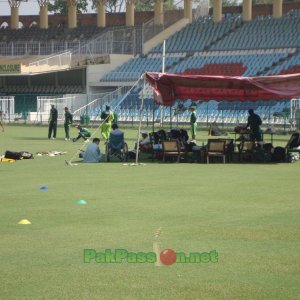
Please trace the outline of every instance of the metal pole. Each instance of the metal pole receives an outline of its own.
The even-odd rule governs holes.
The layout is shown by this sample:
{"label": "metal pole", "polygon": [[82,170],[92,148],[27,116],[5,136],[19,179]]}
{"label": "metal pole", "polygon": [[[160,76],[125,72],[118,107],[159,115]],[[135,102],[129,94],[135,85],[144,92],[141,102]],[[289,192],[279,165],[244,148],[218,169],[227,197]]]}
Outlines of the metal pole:
{"label": "metal pole", "polygon": [[143,85],[143,89],[140,110],[140,116],[138,132],[137,146],[136,157],[136,164],[138,164],[139,150],[139,144],[141,131],[142,119],[142,114],[144,102],[145,87],[145,83],[146,77],[144,72]]}
{"label": "metal pole", "polygon": [[[163,45],[162,60],[162,73],[166,72],[165,71],[165,48],[166,42],[164,39]],[[161,109],[160,114],[160,125],[162,128],[163,124],[163,107],[161,104],[160,109]]]}
{"label": "metal pole", "polygon": [[152,115],[153,113],[152,118],[153,118],[152,125],[152,131],[154,134],[154,123],[155,111],[154,107],[155,109],[155,104],[153,100],[153,102],[152,109],[153,107],[152,111]]}
{"label": "metal pole", "polygon": [[208,101],[207,104],[207,123],[206,121],[207,124],[207,128],[208,126]]}
{"label": "metal pole", "polygon": [[172,108],[170,105],[170,129],[172,129]]}
{"label": "metal pole", "polygon": [[163,46],[162,61],[162,73],[166,72],[165,71],[165,48],[166,42],[164,39]]}

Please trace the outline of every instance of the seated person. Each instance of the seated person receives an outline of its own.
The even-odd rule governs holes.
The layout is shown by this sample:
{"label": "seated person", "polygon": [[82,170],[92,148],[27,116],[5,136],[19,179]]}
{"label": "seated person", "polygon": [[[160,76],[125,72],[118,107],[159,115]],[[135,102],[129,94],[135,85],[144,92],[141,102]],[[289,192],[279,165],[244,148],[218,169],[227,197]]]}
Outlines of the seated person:
{"label": "seated person", "polygon": [[112,130],[110,133],[109,138],[107,142],[106,153],[107,157],[107,161],[110,161],[110,158],[114,157],[118,157],[121,161],[126,161],[128,157],[128,148],[127,144],[124,139],[124,132],[119,129],[117,124],[113,124],[112,126]]}
{"label": "seated person", "polygon": [[[151,152],[152,147],[149,135],[148,134],[146,131],[142,131],[141,134],[142,138],[139,142],[139,151],[144,152]],[[135,151],[137,148],[137,142],[135,145]]]}
{"label": "seated person", "polygon": [[221,136],[229,134],[225,131],[221,131],[223,130],[219,129],[218,124],[217,126],[216,122],[213,122],[210,126],[209,130],[209,134],[207,135],[216,136]]}
{"label": "seated person", "polygon": [[81,154],[83,159],[83,162],[90,163],[97,163],[101,161],[102,159],[102,155],[99,148],[100,139],[98,138],[94,138],[92,143],[88,145],[87,149]]}
{"label": "seated person", "polygon": [[117,124],[115,122],[112,126],[112,131],[109,133],[113,135],[117,135],[124,134],[122,133],[124,132],[119,129]]}
{"label": "seated person", "polygon": [[90,141],[88,139],[91,135],[90,131],[87,129],[82,127],[81,125],[76,125],[78,126],[74,126],[76,127],[80,130],[79,131],[77,138],[73,138],[73,142],[75,142],[81,138],[83,138],[86,142]]}

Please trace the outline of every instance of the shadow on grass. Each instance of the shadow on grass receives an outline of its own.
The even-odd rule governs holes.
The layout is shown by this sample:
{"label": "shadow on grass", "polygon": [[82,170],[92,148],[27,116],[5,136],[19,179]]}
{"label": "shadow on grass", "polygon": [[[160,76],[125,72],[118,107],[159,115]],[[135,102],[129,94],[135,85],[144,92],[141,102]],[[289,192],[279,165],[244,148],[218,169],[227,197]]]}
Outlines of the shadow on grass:
{"label": "shadow on grass", "polygon": [[[13,139],[20,140],[48,140],[48,138],[40,137],[16,137]],[[62,140],[60,141],[64,140],[63,138],[59,139],[60,138],[54,140]]]}

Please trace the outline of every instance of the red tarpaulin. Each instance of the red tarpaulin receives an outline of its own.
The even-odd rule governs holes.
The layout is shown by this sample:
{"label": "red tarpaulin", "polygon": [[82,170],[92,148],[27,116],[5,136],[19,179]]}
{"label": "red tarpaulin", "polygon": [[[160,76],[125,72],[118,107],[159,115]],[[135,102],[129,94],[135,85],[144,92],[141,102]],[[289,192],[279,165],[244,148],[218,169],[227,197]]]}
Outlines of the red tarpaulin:
{"label": "red tarpaulin", "polygon": [[295,74],[260,77],[240,77],[218,76],[194,75],[185,75],[151,72],[147,72],[146,77],[153,89],[155,102],[162,105],[172,105],[177,99],[182,100],[190,99],[195,101],[200,100],[206,101],[211,100],[237,101],[278,100],[296,98],[300,97],[300,74]]}

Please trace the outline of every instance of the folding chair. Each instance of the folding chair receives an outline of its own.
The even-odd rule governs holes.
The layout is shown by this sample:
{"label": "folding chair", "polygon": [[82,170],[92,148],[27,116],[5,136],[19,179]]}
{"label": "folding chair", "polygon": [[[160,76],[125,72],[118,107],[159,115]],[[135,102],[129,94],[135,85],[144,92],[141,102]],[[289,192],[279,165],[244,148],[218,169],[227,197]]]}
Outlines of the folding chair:
{"label": "folding chair", "polygon": [[181,147],[179,141],[177,140],[171,140],[169,141],[162,141],[163,153],[163,161],[165,162],[166,157],[177,157],[177,162],[180,162],[181,155],[186,153],[182,151],[181,152]]}
{"label": "folding chair", "polygon": [[255,142],[251,141],[244,141],[238,146],[239,154],[239,161],[241,162],[242,160],[245,156],[249,158],[249,160],[252,160],[253,156],[253,152],[255,147]]}
{"label": "folding chair", "polygon": [[124,140],[124,133],[122,132],[118,132],[117,134],[113,132],[111,132],[109,138],[109,139],[106,144],[106,158],[108,162],[114,157],[118,158],[122,161],[127,161],[128,157],[128,146],[126,142]]}
{"label": "folding chair", "polygon": [[227,162],[226,161],[226,154],[225,150],[226,142],[225,140],[214,140],[210,139],[209,141],[208,139],[207,152],[206,156],[207,158],[207,163],[209,163],[209,157],[219,157],[223,158],[223,163]]}

